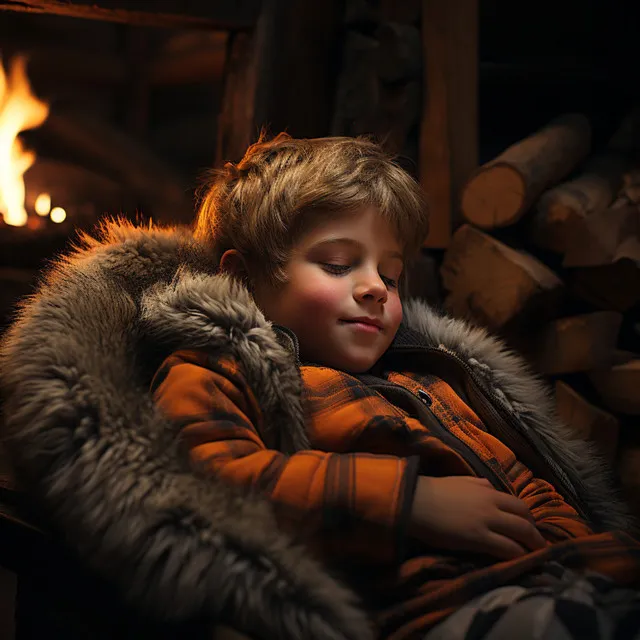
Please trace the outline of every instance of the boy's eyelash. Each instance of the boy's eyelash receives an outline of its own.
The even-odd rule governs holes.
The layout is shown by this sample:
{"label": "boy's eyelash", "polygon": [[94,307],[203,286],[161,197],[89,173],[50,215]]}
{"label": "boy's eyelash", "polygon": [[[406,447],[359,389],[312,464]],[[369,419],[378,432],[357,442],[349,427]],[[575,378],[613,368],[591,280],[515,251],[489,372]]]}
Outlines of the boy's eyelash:
{"label": "boy's eyelash", "polygon": [[[321,263],[323,268],[330,273],[336,275],[340,275],[345,274],[352,267],[348,265],[341,265],[329,263]],[[397,281],[382,275],[380,277],[386,286],[393,288],[397,288]]]}
{"label": "boy's eyelash", "polygon": [[329,272],[337,275],[346,273],[351,267],[348,265],[341,265],[329,263],[322,263],[322,267]]}

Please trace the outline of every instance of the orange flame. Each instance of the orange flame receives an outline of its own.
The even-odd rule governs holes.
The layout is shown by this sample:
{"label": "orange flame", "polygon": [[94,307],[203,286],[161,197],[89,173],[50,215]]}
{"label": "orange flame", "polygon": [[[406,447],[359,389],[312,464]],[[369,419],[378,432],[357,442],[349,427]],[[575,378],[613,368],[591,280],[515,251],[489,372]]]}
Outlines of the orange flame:
{"label": "orange flame", "polygon": [[35,162],[35,153],[25,150],[22,141],[17,135],[22,131],[40,126],[47,118],[49,111],[48,105],[33,95],[26,73],[26,57],[17,55],[11,62],[8,75],[0,62],[0,210],[6,223],[15,226],[21,226],[27,223],[27,213],[25,209],[25,188],[23,173]]}

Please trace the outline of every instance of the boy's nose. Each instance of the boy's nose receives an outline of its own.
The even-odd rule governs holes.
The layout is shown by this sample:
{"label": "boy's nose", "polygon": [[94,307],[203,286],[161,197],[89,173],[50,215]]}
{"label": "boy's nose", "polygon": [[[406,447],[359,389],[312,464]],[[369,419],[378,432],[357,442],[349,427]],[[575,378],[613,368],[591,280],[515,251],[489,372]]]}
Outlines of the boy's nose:
{"label": "boy's nose", "polygon": [[377,302],[384,303],[386,302],[388,296],[387,287],[381,279],[379,275],[377,275],[365,278],[357,284],[354,293],[354,297],[359,301],[373,300]]}

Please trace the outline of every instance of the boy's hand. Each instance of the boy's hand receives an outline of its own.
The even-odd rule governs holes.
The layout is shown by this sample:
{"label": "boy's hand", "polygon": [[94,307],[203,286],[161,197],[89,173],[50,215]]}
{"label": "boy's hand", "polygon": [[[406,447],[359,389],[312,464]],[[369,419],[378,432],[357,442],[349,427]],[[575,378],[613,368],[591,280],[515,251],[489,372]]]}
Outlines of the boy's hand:
{"label": "boy's hand", "polygon": [[487,479],[466,476],[444,477],[429,477],[419,476],[412,509],[412,535],[437,548],[490,554],[501,559],[511,559],[546,546],[546,542],[535,526],[529,510],[525,503],[514,496],[497,491]]}

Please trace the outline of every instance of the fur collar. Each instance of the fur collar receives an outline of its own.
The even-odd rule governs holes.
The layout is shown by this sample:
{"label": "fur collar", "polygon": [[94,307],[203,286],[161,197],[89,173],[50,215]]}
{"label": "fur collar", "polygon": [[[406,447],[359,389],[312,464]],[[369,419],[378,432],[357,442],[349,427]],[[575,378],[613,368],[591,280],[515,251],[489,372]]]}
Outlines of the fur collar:
{"label": "fur collar", "polygon": [[[150,378],[162,359],[176,348],[197,348],[239,357],[267,418],[266,440],[290,452],[305,448],[299,377],[287,334],[274,331],[243,288],[227,278],[216,275],[211,250],[195,242],[189,231],[140,229],[129,225],[109,224],[99,240],[84,238],[82,247],[52,267],[36,294],[24,304],[14,325],[5,336],[0,354],[0,386],[5,402],[5,419],[12,453],[26,485],[40,499],[52,522],[92,566],[121,586],[128,599],[160,616],[179,620],[203,615],[258,638],[363,639],[371,637],[365,618],[353,596],[300,548],[278,531],[269,505],[261,499],[192,472],[173,426],[156,410],[148,391]],[[553,445],[564,465],[571,465],[589,486],[591,503],[616,527],[626,526],[624,509],[611,493],[603,468],[584,443],[571,442],[553,415],[551,402],[543,385],[528,372],[522,361],[483,331],[437,314],[418,302],[406,304],[406,322],[432,345],[454,351],[471,365],[515,415]]]}
{"label": "fur collar", "polygon": [[467,363],[492,393],[521,422],[525,431],[532,431],[540,437],[553,453],[561,468],[569,471],[571,476],[580,478],[587,491],[587,495],[582,496],[605,530],[619,529],[629,530],[636,526],[625,503],[614,489],[614,484],[607,463],[596,452],[591,444],[575,438],[557,416],[549,387],[542,379],[534,374],[523,358],[510,350],[499,340],[489,335],[486,330],[472,326],[468,323],[439,314],[420,301],[410,301],[405,305],[404,316],[406,325],[423,336],[426,346],[452,352]]}

